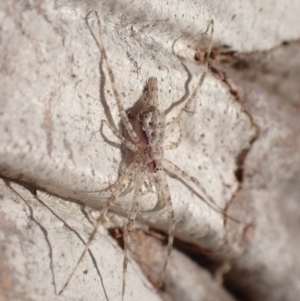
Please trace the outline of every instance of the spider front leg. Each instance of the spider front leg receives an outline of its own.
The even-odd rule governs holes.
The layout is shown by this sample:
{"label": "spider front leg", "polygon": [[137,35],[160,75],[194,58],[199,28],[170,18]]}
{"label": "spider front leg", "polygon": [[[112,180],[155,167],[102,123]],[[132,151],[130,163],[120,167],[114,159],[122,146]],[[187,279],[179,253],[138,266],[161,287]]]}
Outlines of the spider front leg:
{"label": "spider front leg", "polygon": [[180,122],[183,112],[187,111],[187,109],[190,104],[193,100],[197,94],[203,83],[207,73],[208,69],[208,63],[212,47],[213,40],[214,24],[213,20],[211,20],[208,25],[206,32],[210,29],[210,42],[206,56],[204,64],[204,70],[195,88],[178,114],[170,123],[167,128],[165,133],[166,137],[167,137],[172,134],[175,129],[176,125]]}
{"label": "spider front leg", "polygon": [[[121,141],[122,145],[124,145],[129,149],[133,151],[137,151],[138,148],[132,142],[128,141],[125,137],[121,136],[121,134],[110,124],[104,119],[102,120],[101,121],[101,127],[102,129],[104,124],[109,127],[109,128],[116,137]],[[105,138],[108,140],[106,137]]]}
{"label": "spider front leg", "polygon": [[[86,16],[86,23],[88,28],[98,47],[103,57],[104,62],[106,66],[111,83],[113,92],[118,108],[121,119],[132,141],[137,144],[139,140],[138,137],[134,131],[132,126],[129,120],[125,110],[121,101],[117,90],[115,87],[114,76],[112,70],[108,61],[107,55],[104,47],[103,44],[100,19],[98,13],[95,11],[90,11]],[[93,13],[95,14],[97,22],[98,28],[98,38],[97,38],[92,29],[89,23],[89,18]]]}

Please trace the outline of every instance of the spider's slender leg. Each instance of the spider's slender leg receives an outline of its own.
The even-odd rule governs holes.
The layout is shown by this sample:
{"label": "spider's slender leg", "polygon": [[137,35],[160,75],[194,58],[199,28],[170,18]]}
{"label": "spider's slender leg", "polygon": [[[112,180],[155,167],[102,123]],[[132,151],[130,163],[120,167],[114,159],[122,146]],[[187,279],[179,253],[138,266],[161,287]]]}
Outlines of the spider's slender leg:
{"label": "spider's slender leg", "polygon": [[153,175],[154,174],[150,173],[148,175],[148,181],[150,182],[145,181],[141,184],[144,184],[146,188],[146,191],[142,191],[142,195],[145,195],[151,192],[154,192],[152,188],[154,184],[154,180]]}
{"label": "spider's slender leg", "polygon": [[[150,209],[144,210],[140,210],[140,212],[142,212],[151,213],[160,211],[165,208],[165,202],[161,187],[160,178],[157,172],[151,181],[154,185],[156,190],[157,200],[157,202],[153,208],[149,210]],[[151,185],[152,187],[152,184]]]}
{"label": "spider's slender leg", "polygon": [[[116,148],[119,149],[121,148],[121,144],[110,140],[111,139],[108,139],[103,131],[104,125],[105,124],[102,119],[100,129],[100,133],[104,141],[111,146]],[[115,127],[113,125],[106,121],[106,125],[107,123],[116,131],[117,131]]]}
{"label": "spider's slender leg", "polygon": [[114,183],[110,185],[105,188],[98,190],[87,191],[85,190],[76,190],[79,192],[83,192],[91,194],[96,193],[100,193],[104,194],[104,195],[109,193],[110,196],[118,186],[122,180],[121,178],[118,178],[115,183]]}
{"label": "spider's slender leg", "polygon": [[133,189],[134,187],[134,179],[131,179],[128,184],[126,188],[121,194],[121,196],[129,194]]}
{"label": "spider's slender leg", "polygon": [[[108,61],[106,52],[103,46],[102,36],[101,29],[101,25],[98,13],[95,11],[90,11],[86,16],[86,23],[102,55],[107,68],[109,77],[111,82],[113,92],[118,108],[120,116],[128,133],[130,137],[134,143],[138,143],[139,140],[136,134],[133,129],[131,124],[128,119],[127,115],[124,108],[119,96],[117,89],[115,87],[114,78],[113,73]],[[98,37],[97,39],[89,23],[89,18],[92,13],[94,13],[96,17],[97,21],[98,29]]]}
{"label": "spider's slender leg", "polygon": [[99,225],[102,223],[105,216],[110,206],[120,194],[124,188],[125,188],[129,181],[130,177],[132,174],[135,168],[136,168],[134,163],[130,165],[122,179],[117,186],[112,194],[109,198],[106,203],[102,209],[99,217],[97,218],[95,227],[89,237],[84,249],[77,262],[71,273],[58,295],[59,295],[64,291],[80,263],[88,250],[95,235],[96,235]]}
{"label": "spider's slender leg", "polygon": [[192,182],[203,194],[205,198],[199,194],[194,190],[193,191],[196,195],[202,199],[208,206],[221,214],[232,221],[237,223],[239,224],[243,222],[237,218],[231,216],[226,214],[224,211],[224,209],[219,206],[207,192],[203,186],[201,184],[196,178],[189,175],[167,159],[164,159],[162,163],[164,169],[171,174],[175,176],[175,177],[183,180],[187,186],[187,187],[192,188],[187,182]]}
{"label": "spider's slender leg", "polygon": [[178,121],[179,133],[179,135],[176,142],[170,142],[170,143],[163,146],[163,149],[166,150],[171,150],[177,148],[180,144],[182,140],[182,135],[183,135],[180,121]]}
{"label": "spider's slender leg", "polygon": [[115,130],[115,128],[108,123],[107,120],[103,119],[102,121],[101,119],[101,126],[102,128],[104,124],[109,127],[109,128],[112,132],[121,142],[124,145],[129,149],[133,150],[131,151],[136,151],[138,150],[137,146],[136,146],[131,142],[126,139],[127,138],[122,137],[120,133],[119,132]]}
{"label": "spider's slender leg", "polygon": [[160,282],[160,286],[162,286],[163,281],[166,270],[167,265],[172,249],[174,239],[175,227],[175,219],[173,206],[171,200],[169,187],[167,182],[166,175],[164,171],[160,171],[156,174],[158,174],[158,178],[160,186],[162,198],[163,200],[165,205],[167,206],[168,214],[169,225],[168,230],[168,237],[167,254],[163,268],[161,273]]}
{"label": "spider's slender leg", "polygon": [[163,164],[164,169],[166,170],[175,176],[182,179],[187,182],[192,182],[203,194],[208,201],[204,199],[202,200],[206,203],[212,208],[223,214],[223,209],[219,207],[219,206],[213,199],[206,191],[205,189],[198,180],[194,177],[189,175],[167,159],[164,159],[162,164]]}
{"label": "spider's slender leg", "polygon": [[136,217],[138,206],[138,202],[140,197],[141,191],[141,185],[143,177],[142,177],[141,173],[137,172],[135,178],[135,184],[133,202],[131,208],[131,210],[128,217],[128,221],[124,232],[124,253],[123,270],[123,274],[122,295],[122,301],[124,300],[125,289],[126,283],[126,277],[127,267],[129,255],[130,233],[134,222]]}
{"label": "spider's slender leg", "polygon": [[213,20],[211,20],[208,25],[207,32],[210,28],[211,29],[210,34],[210,42],[204,64],[204,70],[199,80],[197,85],[192,93],[189,97],[182,109],[180,111],[178,115],[171,121],[166,130],[166,137],[168,137],[174,130],[177,124],[180,120],[182,116],[183,112],[185,112],[188,107],[192,101],[195,97],[202,85],[206,76],[208,69],[208,63],[212,47],[213,38],[214,24]]}

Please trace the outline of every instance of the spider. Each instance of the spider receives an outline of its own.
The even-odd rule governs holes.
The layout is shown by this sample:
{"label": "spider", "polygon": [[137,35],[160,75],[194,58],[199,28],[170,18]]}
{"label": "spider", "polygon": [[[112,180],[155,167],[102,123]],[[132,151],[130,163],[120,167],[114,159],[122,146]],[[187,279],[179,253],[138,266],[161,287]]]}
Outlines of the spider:
{"label": "spider", "polygon": [[[207,202],[219,208],[197,179],[189,175],[164,157],[164,151],[175,149],[180,145],[182,138],[182,132],[180,122],[183,114],[195,97],[205,78],[208,68],[208,62],[212,48],[213,20],[209,21],[207,32],[210,28],[210,42],[204,64],[204,70],[195,88],[176,117],[174,117],[168,124],[165,117],[169,111],[160,112],[158,98],[158,85],[157,78],[151,76],[147,81],[140,99],[129,109],[125,110],[120,100],[119,95],[114,83],[114,77],[103,45],[100,20],[97,11],[90,11],[86,17],[86,23],[100,51],[106,66],[121,120],[119,130],[112,124],[105,120],[101,121],[101,128],[106,125],[121,143],[122,160],[118,178],[114,184],[101,191],[112,191],[97,219],[94,229],[90,235],[85,247],[73,270],[59,294],[63,292],[88,249],[96,233],[99,226],[103,221],[111,205],[120,195],[133,191],[133,200],[124,233],[124,256],[123,267],[122,300],[124,300],[126,281],[126,274],[129,255],[130,233],[137,214],[140,196],[145,193],[142,190],[143,185],[151,189],[154,185],[157,196],[157,203],[149,212],[156,212],[167,208],[169,225],[167,252],[166,258],[161,272],[160,283],[162,283],[173,244],[175,227],[175,219],[166,172],[187,182],[192,182],[205,195]],[[89,24],[89,18],[93,13],[96,17],[99,35],[97,40]],[[164,144],[165,138],[170,136],[177,127],[179,131],[178,141]]]}

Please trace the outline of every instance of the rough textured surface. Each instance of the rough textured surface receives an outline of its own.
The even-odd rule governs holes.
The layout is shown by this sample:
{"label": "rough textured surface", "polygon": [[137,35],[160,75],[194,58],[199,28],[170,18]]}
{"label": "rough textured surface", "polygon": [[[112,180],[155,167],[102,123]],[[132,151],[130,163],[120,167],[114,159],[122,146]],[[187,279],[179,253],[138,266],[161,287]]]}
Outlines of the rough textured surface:
{"label": "rough textured surface", "polygon": [[[86,27],[85,18],[88,11],[95,9],[100,14],[108,57],[115,76],[116,85],[126,109],[138,99],[146,79],[153,75],[159,79],[159,97],[161,108],[165,109],[186,93],[185,81],[191,77],[191,90],[202,72],[202,66],[193,59],[196,51],[205,48],[207,41],[203,33],[210,18],[215,20],[214,51],[211,61],[211,70],[191,110],[195,114],[186,114],[183,120],[184,140],[177,150],[167,152],[166,157],[199,180],[220,206],[225,207],[228,215],[239,218],[243,223],[238,224],[227,219],[207,206],[184,185],[173,179],[169,181],[177,223],[177,237],[198,247],[221,261],[228,261],[232,266],[227,282],[229,287],[249,300],[294,300],[300,290],[298,250],[299,208],[300,185],[299,139],[299,44],[300,30],[297,26],[300,4],[295,1],[269,1],[264,4],[216,1],[212,3],[172,2],[164,3],[148,2],[141,6],[133,1],[101,1],[41,1],[37,3],[6,1],[0,4],[1,31],[0,108],[0,173],[3,178],[20,181],[34,189],[63,215],[58,219],[28,191],[19,187],[19,197],[4,183],[1,189],[1,258],[8,258],[1,262],[1,289],[7,300],[32,300],[45,293],[48,299],[79,299],[76,289],[85,297],[90,293],[90,299],[118,300],[121,286],[122,254],[108,243],[104,232],[95,239],[93,254],[99,254],[98,262],[108,262],[101,272],[92,264],[80,278],[73,279],[62,296],[56,294],[84,246],[80,238],[68,239],[68,227],[63,227],[66,218],[72,217],[72,225],[85,240],[92,227],[75,205],[68,206],[53,197],[49,198],[38,190],[100,209],[108,195],[91,192],[105,187],[116,180],[120,159],[120,151],[105,143],[99,132],[100,121],[108,116],[102,100],[109,104],[114,120],[118,123],[118,113],[104,69],[99,69],[100,53]],[[137,219],[162,230],[167,230],[166,213],[160,214],[140,214]],[[145,281],[139,281],[140,273],[135,270],[128,273],[128,292],[134,301],[140,289],[145,289]],[[116,213],[125,214],[132,197],[127,194],[113,209]],[[184,57],[189,73],[172,51],[172,46],[177,38],[175,52]],[[154,195],[143,197],[142,205],[145,210],[155,199]],[[156,294],[150,289],[148,300],[154,300]],[[53,230],[52,241],[45,235]],[[114,254],[105,260],[102,256]],[[92,262],[90,254],[85,260]],[[32,214],[37,216],[33,223]],[[37,275],[35,265],[41,274]],[[169,116],[177,112],[177,107]]]}

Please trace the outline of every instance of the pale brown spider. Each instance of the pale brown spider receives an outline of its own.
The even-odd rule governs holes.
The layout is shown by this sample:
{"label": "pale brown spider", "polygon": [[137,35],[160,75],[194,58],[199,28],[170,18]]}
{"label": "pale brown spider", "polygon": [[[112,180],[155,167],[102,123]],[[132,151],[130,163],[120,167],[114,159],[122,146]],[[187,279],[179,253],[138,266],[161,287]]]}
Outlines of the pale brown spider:
{"label": "pale brown spider", "polygon": [[[185,104],[176,117],[167,124],[165,118],[166,112],[160,111],[158,107],[158,88],[157,79],[153,77],[148,78],[141,97],[129,110],[125,111],[115,87],[113,74],[103,45],[100,21],[97,12],[93,11],[87,14],[86,21],[88,27],[102,55],[107,68],[113,91],[121,119],[120,128],[119,132],[114,125],[103,119],[100,127],[107,125],[115,136],[121,141],[122,160],[118,178],[115,183],[102,191],[111,191],[111,194],[97,219],[95,227],[89,238],[87,243],[77,263],[68,279],[59,294],[64,290],[88,249],[97,231],[98,226],[102,223],[107,212],[112,203],[122,194],[127,193],[134,189],[133,201],[124,233],[124,257],[123,270],[122,301],[124,300],[126,281],[126,273],[129,255],[130,234],[138,209],[139,198],[143,194],[142,189],[144,183],[150,190],[154,185],[157,196],[157,203],[154,208],[149,211],[154,212],[167,208],[169,217],[169,224],[167,254],[161,275],[161,282],[163,281],[164,275],[173,244],[175,225],[174,211],[171,200],[166,174],[166,171],[176,177],[195,184],[205,197],[207,202],[219,209],[214,200],[210,197],[197,179],[190,176],[170,161],[164,158],[164,151],[174,149],[178,147],[182,138],[182,132],[180,124],[181,118],[199,90],[205,78],[208,67],[208,62],[212,46],[213,26],[213,20],[210,21],[207,30],[210,29],[210,42],[204,64],[204,70],[195,89],[187,99]],[[95,36],[89,24],[89,18],[91,14],[95,14],[98,23],[99,35],[98,40]],[[165,137],[169,137],[174,131],[177,126],[179,130],[179,136],[176,142],[164,145]]]}

